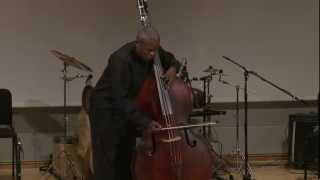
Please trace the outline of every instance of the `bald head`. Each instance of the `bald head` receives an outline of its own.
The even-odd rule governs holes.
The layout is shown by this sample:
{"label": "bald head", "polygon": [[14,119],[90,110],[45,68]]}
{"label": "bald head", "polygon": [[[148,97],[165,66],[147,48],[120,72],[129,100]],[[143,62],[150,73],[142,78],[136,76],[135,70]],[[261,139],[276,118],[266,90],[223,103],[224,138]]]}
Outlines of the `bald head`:
{"label": "bald head", "polygon": [[139,56],[144,60],[151,60],[154,58],[156,50],[160,47],[160,36],[157,30],[152,27],[144,27],[138,31],[136,39],[136,51]]}
{"label": "bald head", "polygon": [[137,34],[136,40],[138,43],[151,42],[149,41],[156,42],[160,43],[160,36],[157,30],[154,28],[150,26],[146,27],[144,27],[139,30]]}

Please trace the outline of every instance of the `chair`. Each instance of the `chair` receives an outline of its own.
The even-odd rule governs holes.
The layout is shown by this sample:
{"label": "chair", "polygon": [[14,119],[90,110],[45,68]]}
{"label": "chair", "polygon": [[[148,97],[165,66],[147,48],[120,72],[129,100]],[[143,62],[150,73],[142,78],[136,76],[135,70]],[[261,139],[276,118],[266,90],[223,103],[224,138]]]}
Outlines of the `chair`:
{"label": "chair", "polygon": [[12,124],[12,96],[9,90],[7,89],[0,89],[0,138],[12,138],[12,175],[13,179],[17,178],[17,180],[20,180],[21,176],[20,169],[20,159],[17,152],[18,144],[18,140],[17,135]]}

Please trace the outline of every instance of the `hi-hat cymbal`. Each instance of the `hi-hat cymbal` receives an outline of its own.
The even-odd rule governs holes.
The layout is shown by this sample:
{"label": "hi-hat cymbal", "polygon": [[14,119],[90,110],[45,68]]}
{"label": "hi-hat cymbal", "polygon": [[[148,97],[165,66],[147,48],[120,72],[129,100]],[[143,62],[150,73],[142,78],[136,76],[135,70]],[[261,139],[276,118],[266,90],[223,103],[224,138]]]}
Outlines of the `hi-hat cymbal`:
{"label": "hi-hat cymbal", "polygon": [[72,66],[81,70],[87,71],[89,72],[93,72],[91,68],[86,65],[82,63],[78,60],[75,58],[62,53],[56,50],[51,50],[51,53],[68,65]]}

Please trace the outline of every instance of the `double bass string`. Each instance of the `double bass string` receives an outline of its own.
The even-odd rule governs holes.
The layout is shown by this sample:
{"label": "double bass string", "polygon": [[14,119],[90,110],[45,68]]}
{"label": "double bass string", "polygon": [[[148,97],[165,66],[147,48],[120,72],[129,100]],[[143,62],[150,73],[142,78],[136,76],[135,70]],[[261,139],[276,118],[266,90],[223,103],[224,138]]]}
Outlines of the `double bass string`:
{"label": "double bass string", "polygon": [[[156,58],[155,66],[154,67],[156,74],[157,77],[156,78],[159,85],[159,95],[160,101],[162,105],[164,117],[166,122],[166,125],[171,127],[174,123],[172,107],[170,101],[167,89],[166,88],[162,81],[160,80],[159,75],[162,74],[162,69],[158,58]],[[170,152],[173,157],[174,162],[180,161],[181,155],[178,150],[178,152],[177,152],[176,143],[172,142],[168,142],[170,143]],[[168,132],[169,138],[171,138],[175,136],[175,134],[173,130],[169,130]],[[176,153],[179,153],[178,156]]]}
{"label": "double bass string", "polygon": [[[168,107],[164,104],[165,102],[164,94],[162,93],[164,90],[162,82],[160,79],[161,69],[159,68],[158,59],[159,58],[156,58],[154,66],[155,75],[158,88],[159,99],[160,101],[162,112],[165,121],[165,125],[168,127],[170,127],[170,123],[168,117]],[[170,151],[171,157],[174,153],[174,152],[170,142]],[[173,137],[172,132],[170,131],[168,131],[168,135],[170,139]]]}

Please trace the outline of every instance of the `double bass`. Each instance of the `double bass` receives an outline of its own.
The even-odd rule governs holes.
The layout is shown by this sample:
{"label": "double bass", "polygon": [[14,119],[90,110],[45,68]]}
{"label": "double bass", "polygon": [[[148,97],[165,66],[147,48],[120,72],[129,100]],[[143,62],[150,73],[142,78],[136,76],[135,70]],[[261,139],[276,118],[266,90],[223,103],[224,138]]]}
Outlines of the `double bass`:
{"label": "double bass", "polygon": [[[192,108],[192,95],[191,88],[187,86],[183,80],[177,78],[168,86],[162,77],[164,71],[158,53],[156,53],[153,66],[153,74],[145,80],[143,85],[135,101],[139,110],[149,115],[151,119],[155,120],[161,124],[162,128],[158,131],[151,133],[143,132],[143,143],[137,147],[135,153],[132,164],[132,174],[134,180],[211,180],[213,161],[211,156],[209,144],[204,137],[197,135],[185,128],[178,128],[187,124],[187,120]],[[146,7],[146,2],[143,0],[137,0],[140,16],[140,20],[144,26],[149,25]]]}

